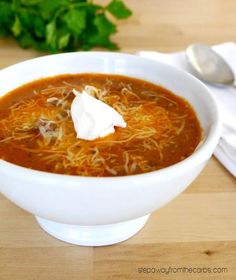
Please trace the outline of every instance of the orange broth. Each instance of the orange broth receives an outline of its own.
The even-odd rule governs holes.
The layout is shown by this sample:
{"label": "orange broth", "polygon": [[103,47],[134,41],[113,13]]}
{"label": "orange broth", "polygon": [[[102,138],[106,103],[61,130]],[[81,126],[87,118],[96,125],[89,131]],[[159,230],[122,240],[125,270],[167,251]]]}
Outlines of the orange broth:
{"label": "orange broth", "polygon": [[[119,176],[137,174],[153,171],[172,165],[183,160],[192,154],[201,140],[201,128],[195,112],[189,103],[182,98],[161,87],[145,81],[118,75],[92,74],[67,74],[34,81],[18,88],[0,98],[0,155],[2,159],[29,168],[44,171],[63,174],[89,176]],[[127,128],[116,128],[115,133],[92,141],[77,139],[70,114],[70,106],[74,96],[72,92],[73,88],[80,92],[87,84],[96,87],[98,91],[94,92],[94,96],[112,107],[122,115],[127,124]]]}

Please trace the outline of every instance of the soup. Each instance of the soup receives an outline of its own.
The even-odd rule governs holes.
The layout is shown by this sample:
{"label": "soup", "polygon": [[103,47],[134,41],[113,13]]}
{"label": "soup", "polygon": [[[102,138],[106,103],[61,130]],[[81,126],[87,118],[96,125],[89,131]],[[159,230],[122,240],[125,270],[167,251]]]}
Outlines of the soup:
{"label": "soup", "polygon": [[[194,152],[201,139],[201,128],[196,115],[190,104],[182,98],[161,87],[145,81],[118,75],[92,74],[67,74],[34,81],[18,88],[0,98],[0,154],[2,159],[32,169],[62,174],[88,176],[120,176],[144,173],[160,169],[174,164],[183,160]],[[73,90],[82,91],[86,84],[98,88],[90,94],[112,107],[121,114],[127,124],[126,128],[115,127],[115,133],[92,141],[77,139],[70,113],[70,107],[74,97]]]}

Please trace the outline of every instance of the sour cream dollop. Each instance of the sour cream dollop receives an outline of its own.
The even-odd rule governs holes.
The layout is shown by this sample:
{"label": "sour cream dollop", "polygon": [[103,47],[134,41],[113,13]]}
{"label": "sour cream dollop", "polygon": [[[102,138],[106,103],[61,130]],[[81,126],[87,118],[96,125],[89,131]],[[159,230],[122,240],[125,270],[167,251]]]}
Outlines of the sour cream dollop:
{"label": "sour cream dollop", "polygon": [[75,130],[77,134],[77,138],[88,140],[93,140],[107,135],[115,132],[115,126],[125,128],[126,124],[122,116],[115,110],[111,107],[105,103],[88,94],[86,88],[81,92],[79,92],[74,89],[73,92],[76,95],[71,105],[71,115]]}

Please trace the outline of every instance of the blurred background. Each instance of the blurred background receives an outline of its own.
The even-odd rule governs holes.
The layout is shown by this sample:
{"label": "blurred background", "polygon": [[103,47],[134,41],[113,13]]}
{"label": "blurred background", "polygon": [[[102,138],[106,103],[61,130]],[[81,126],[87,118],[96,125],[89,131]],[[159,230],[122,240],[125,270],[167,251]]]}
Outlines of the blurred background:
{"label": "blurred background", "polygon": [[[146,0],[125,0],[125,4],[132,10],[133,14],[130,18],[124,20],[114,21],[117,23],[118,33],[112,36],[112,40],[120,45],[120,51],[132,53],[140,50],[175,51],[182,50],[189,44],[199,42],[210,44],[216,44],[228,41],[233,41],[236,37],[236,19],[235,15],[236,7],[236,1],[234,0]],[[0,66],[1,68],[13,63],[43,54],[32,50],[24,50],[20,49],[13,39],[0,38]],[[105,5],[108,4],[109,0],[97,0],[93,3]]]}

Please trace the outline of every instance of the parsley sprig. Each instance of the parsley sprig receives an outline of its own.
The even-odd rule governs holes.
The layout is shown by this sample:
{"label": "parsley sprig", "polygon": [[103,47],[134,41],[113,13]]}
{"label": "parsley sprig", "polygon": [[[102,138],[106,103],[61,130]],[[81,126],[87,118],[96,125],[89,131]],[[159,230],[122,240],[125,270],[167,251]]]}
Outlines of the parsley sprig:
{"label": "parsley sprig", "polygon": [[110,15],[117,19],[124,19],[129,17],[133,13],[126,6],[122,0],[113,0],[106,6],[97,5],[90,0],[4,0],[0,0],[0,36],[13,36],[22,48],[26,48],[31,47],[41,51],[47,51],[53,53],[67,51],[84,50],[88,50],[96,46],[98,46],[113,50],[118,48],[117,44],[111,41],[110,36],[117,32],[117,27],[110,19]]}

